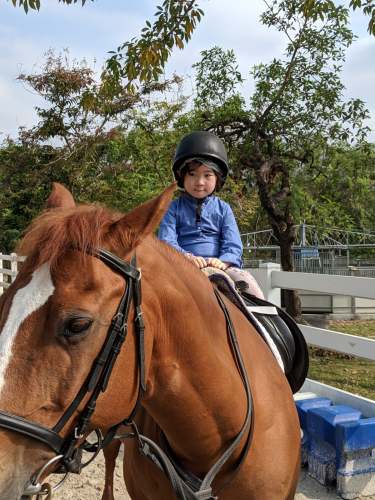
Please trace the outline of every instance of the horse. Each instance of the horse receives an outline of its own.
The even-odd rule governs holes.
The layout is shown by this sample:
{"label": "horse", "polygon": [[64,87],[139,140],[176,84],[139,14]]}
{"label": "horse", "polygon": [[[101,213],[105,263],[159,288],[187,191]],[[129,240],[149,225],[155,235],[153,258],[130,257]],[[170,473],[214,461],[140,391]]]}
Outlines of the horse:
{"label": "horse", "polygon": [[[300,428],[291,390],[283,373],[264,341],[238,308],[214,289],[208,278],[185,257],[153,235],[169,205],[176,187],[174,183],[158,196],[124,215],[96,205],[76,205],[72,194],[60,184],[54,184],[44,212],[33,221],[19,247],[19,253],[27,256],[15,280],[0,300],[0,500],[15,500],[30,493],[30,478],[44,476],[56,469],[62,460],[67,464],[86,434],[95,428],[107,435],[122,422],[129,429],[124,452],[124,476],[127,489],[132,500],[170,500],[185,497],[173,488],[174,477],[164,459],[167,448],[172,461],[189,477],[202,480],[224,454],[226,459],[216,471],[208,494],[189,498],[218,498],[222,500],[285,500],[294,498],[300,470]],[[116,330],[127,333],[122,345],[106,344],[124,305],[126,318]],[[147,458],[145,442],[153,450],[162,450],[160,462],[156,463],[156,452]],[[102,497],[106,500],[113,498],[110,484]],[[235,338],[231,340],[228,330],[234,330]],[[134,283],[134,294],[127,295]],[[117,358],[108,358],[116,351]]]}

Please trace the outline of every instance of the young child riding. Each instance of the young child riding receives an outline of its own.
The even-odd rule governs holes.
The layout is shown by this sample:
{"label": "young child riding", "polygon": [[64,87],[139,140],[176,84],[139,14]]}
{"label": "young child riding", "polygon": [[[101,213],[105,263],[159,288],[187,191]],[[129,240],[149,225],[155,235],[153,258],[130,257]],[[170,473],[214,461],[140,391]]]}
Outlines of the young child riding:
{"label": "young child riding", "polygon": [[212,267],[225,271],[236,283],[241,282],[241,288],[260,298],[264,298],[261,289],[250,273],[242,269],[242,259],[243,247],[235,217],[230,206],[213,193],[220,191],[224,184],[228,173],[228,163],[226,150],[222,141],[214,134],[204,131],[195,131],[182,138],[176,150],[173,166],[173,173],[178,185],[182,190],[180,196],[172,202],[160,225],[158,237],[181,252],[199,268]]}

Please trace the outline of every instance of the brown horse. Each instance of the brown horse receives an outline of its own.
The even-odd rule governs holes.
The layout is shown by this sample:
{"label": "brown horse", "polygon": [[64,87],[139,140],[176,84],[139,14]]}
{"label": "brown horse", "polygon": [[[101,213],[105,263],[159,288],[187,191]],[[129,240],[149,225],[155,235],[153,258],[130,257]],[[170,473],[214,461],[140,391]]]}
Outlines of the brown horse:
{"label": "brown horse", "polygon": [[[71,193],[60,185],[54,185],[46,210],[31,226],[20,247],[20,252],[28,257],[13,284],[0,300],[0,407],[3,412],[16,415],[50,429],[54,427],[78,393],[102,347],[110,324],[126,287],[125,278],[92,253],[92,249],[103,248],[129,262],[135,253],[142,278],[142,307],[145,326],[144,359],[146,387],[136,414],[136,421],[140,432],[157,443],[166,442],[182,468],[202,478],[238,435],[246,419],[248,402],[244,382],[227,335],[228,325],[208,278],[184,257],[152,235],[169,205],[175,186],[170,187],[158,197],[123,215],[95,206],[76,206]],[[224,303],[234,326],[250,385],[253,403],[250,448],[244,452],[249,432],[244,434],[213,482],[213,492],[222,500],[281,500],[294,498],[300,465],[300,430],[291,391],[283,374],[265,343],[239,310],[224,298]],[[133,322],[135,314],[133,299],[129,317],[129,331],[113,370],[106,390],[99,397],[89,426],[105,431],[131,414],[137,402],[140,381],[137,332]],[[19,500],[31,476],[56,454],[52,449],[33,437],[4,428],[0,432],[0,500]],[[177,498],[166,476],[154,463],[140,454],[136,439],[130,439],[125,444],[124,475],[127,488],[133,500],[171,500]],[[89,397],[87,393],[60,433],[68,437]],[[103,498],[111,498],[110,487]]]}

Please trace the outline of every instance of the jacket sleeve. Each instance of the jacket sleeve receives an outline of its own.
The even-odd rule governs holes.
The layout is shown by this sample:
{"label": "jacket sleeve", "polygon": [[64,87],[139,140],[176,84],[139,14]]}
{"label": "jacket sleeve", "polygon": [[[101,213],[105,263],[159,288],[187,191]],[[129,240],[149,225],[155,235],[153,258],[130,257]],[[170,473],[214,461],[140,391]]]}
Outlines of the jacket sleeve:
{"label": "jacket sleeve", "polygon": [[242,259],[243,247],[238,227],[232,210],[230,206],[226,203],[226,210],[224,216],[221,230],[220,247],[220,252],[219,259],[224,262],[229,263],[237,267],[242,267]]}
{"label": "jacket sleeve", "polygon": [[177,250],[183,253],[187,253],[178,245],[177,224],[177,215],[176,213],[177,207],[176,203],[172,202],[168,210],[164,216],[160,224],[158,232],[158,238],[173,247]]}

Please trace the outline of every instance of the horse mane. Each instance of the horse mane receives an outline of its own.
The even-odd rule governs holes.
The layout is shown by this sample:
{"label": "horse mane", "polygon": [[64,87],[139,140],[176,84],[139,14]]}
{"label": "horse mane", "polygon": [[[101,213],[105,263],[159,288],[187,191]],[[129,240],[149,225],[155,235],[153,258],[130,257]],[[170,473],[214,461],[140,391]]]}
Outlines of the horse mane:
{"label": "horse mane", "polygon": [[119,247],[126,248],[129,243],[129,232],[124,231],[122,235],[117,231],[111,231],[111,226],[121,218],[123,214],[111,211],[101,206],[95,205],[80,205],[73,208],[56,208],[46,210],[30,224],[17,248],[17,253],[28,257],[27,261],[35,268],[46,262],[50,262],[51,268],[55,266],[61,256],[67,251],[78,247],[83,260],[92,248],[100,248],[104,241],[112,247]]}

